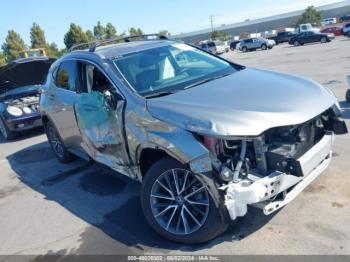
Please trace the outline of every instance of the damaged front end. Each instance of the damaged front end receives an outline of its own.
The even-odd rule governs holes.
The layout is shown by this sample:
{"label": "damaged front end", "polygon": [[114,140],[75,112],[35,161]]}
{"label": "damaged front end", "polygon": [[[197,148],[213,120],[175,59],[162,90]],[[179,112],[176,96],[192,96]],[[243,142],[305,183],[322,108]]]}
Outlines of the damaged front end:
{"label": "damaged front end", "polygon": [[224,191],[226,207],[232,220],[247,214],[247,206],[251,205],[261,208],[267,215],[281,208],[292,200],[307,186],[326,169],[332,156],[331,150],[335,134],[346,134],[347,130],[344,122],[339,119],[336,108],[331,108],[320,115],[302,124],[272,128],[255,137],[238,137],[227,139],[220,139],[203,136],[199,136],[200,141],[210,152],[211,161],[215,172],[222,183],[220,189]]}

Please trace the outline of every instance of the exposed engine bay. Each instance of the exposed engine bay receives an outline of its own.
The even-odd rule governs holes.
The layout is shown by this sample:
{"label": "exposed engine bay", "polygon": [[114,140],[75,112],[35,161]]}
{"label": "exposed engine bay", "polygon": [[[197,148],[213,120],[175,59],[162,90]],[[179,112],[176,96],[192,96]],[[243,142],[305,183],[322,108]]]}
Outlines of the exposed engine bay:
{"label": "exposed engine bay", "polygon": [[[334,111],[330,109],[322,114],[302,124],[272,128],[266,131],[257,137],[243,137],[232,140],[227,140],[205,137],[201,137],[203,145],[211,152],[213,166],[222,184],[221,189],[226,190],[225,203],[232,219],[246,214],[248,204],[256,204],[264,209],[265,214],[271,213],[289,202],[287,195],[292,189],[305,184],[305,187],[315,178],[319,175],[321,171],[316,171],[322,163],[326,166],[331,157],[331,147],[335,134],[342,134],[347,133],[345,123],[338,119]],[[280,202],[272,207],[271,206],[278,198]]]}
{"label": "exposed engine bay", "polygon": [[5,101],[4,102],[5,105],[19,108],[26,113],[40,112],[39,111],[39,94],[34,94],[36,95],[31,95],[18,98],[19,97],[15,98],[9,99]]}

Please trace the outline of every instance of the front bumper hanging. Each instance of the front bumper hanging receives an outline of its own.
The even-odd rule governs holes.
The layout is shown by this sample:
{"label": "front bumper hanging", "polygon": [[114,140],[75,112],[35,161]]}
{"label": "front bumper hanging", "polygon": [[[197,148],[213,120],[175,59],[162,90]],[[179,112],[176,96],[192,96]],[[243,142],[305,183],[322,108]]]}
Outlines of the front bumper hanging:
{"label": "front bumper hanging", "polygon": [[[248,179],[235,183],[231,182],[220,189],[226,190],[225,203],[231,218],[233,220],[240,216],[244,216],[247,212],[247,205],[253,205],[263,209],[264,213],[267,215],[283,207],[291,201],[326,169],[330,162],[332,154],[331,148],[334,141],[334,134],[330,131],[314,146],[297,160],[301,168],[303,176],[300,177],[278,171],[276,171],[262,178],[251,174],[248,175]],[[271,200],[281,193],[283,193],[283,199],[275,201]]]}

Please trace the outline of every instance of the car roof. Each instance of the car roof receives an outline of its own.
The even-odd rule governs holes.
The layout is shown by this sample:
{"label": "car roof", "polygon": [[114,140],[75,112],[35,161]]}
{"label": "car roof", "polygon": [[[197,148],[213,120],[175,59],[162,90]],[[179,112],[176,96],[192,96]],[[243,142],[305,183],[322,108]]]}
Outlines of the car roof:
{"label": "car roof", "polygon": [[94,52],[90,52],[88,49],[84,50],[79,50],[73,51],[68,54],[94,54],[98,56],[103,59],[111,59],[127,54],[146,50],[160,47],[167,46],[180,43],[179,41],[165,40],[142,40],[140,41],[136,41],[119,43],[102,46],[97,47]]}

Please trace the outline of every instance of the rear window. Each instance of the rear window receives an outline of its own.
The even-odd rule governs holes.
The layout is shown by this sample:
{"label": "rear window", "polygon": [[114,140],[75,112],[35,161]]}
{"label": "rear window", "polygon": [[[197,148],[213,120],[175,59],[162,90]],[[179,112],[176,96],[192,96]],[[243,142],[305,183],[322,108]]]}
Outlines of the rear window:
{"label": "rear window", "polygon": [[60,65],[56,73],[55,80],[55,85],[60,88],[69,90],[74,91],[76,91],[80,82],[79,78],[80,74],[78,71],[79,70],[78,63],[77,61],[65,61]]}

